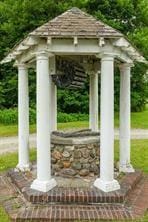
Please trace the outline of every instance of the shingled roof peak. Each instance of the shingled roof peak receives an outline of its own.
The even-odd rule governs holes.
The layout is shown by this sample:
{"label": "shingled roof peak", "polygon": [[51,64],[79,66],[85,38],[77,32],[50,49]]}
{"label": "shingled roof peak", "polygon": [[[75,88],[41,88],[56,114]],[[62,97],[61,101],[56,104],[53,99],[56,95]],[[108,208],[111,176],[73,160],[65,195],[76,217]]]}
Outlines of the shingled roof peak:
{"label": "shingled roof peak", "polygon": [[96,19],[96,18],[89,14],[76,7],[73,7],[65,12],[49,21],[36,29],[32,32],[29,34],[33,36],[44,37],[70,37],[75,36],[89,38],[96,38],[101,37],[110,38],[114,38],[123,36],[121,33],[111,27]]}

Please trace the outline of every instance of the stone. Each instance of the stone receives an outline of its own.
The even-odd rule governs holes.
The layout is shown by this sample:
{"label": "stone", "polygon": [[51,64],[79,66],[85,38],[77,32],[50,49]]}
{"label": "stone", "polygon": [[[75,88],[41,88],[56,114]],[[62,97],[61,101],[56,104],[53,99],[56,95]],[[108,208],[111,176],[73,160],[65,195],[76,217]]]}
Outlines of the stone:
{"label": "stone", "polygon": [[62,158],[62,154],[58,151],[55,150],[52,154],[52,157],[58,160]]}
{"label": "stone", "polygon": [[78,170],[80,170],[82,166],[80,162],[73,162],[72,164],[72,168]]}
{"label": "stone", "polygon": [[99,168],[96,163],[91,163],[90,168],[90,172],[94,172],[96,174],[100,173],[99,172]]}
{"label": "stone", "polygon": [[71,164],[74,160],[74,158],[72,156],[70,159]]}
{"label": "stone", "polygon": [[89,170],[87,169],[83,169],[79,171],[79,175],[82,176],[87,176],[89,174]]}
{"label": "stone", "polygon": [[81,150],[82,155],[84,158],[88,158],[89,157],[89,153],[90,153],[88,149],[86,148],[85,148]]}
{"label": "stone", "polygon": [[60,159],[57,163],[60,169],[64,167],[62,159],[61,161]]}
{"label": "stone", "polygon": [[95,158],[91,158],[91,156],[88,161],[90,163],[91,163],[95,161]]}
{"label": "stone", "polygon": [[95,143],[93,144],[94,148],[97,148],[98,150],[99,146],[99,143]]}
{"label": "stone", "polygon": [[51,159],[51,163],[54,164],[57,162],[57,159],[56,159],[52,157]]}
{"label": "stone", "polygon": [[78,148],[82,150],[82,149],[86,148],[86,147],[85,143],[84,145],[78,145]]}
{"label": "stone", "polygon": [[74,146],[65,146],[65,150],[68,151],[73,151],[74,150]]}
{"label": "stone", "polygon": [[64,151],[62,155],[64,156],[62,157],[68,158],[72,155],[67,151]]}
{"label": "stone", "polygon": [[89,170],[90,166],[90,164],[88,163],[84,163],[82,168],[87,169]]}
{"label": "stone", "polygon": [[52,152],[55,148],[54,144],[51,144],[51,148],[50,146],[51,150]]}
{"label": "stone", "polygon": [[96,150],[93,148],[90,152],[90,156],[93,158],[97,157],[96,156]]}
{"label": "stone", "polygon": [[55,150],[61,153],[64,151],[64,146],[62,145],[56,145],[55,148]]}
{"label": "stone", "polygon": [[91,150],[92,148],[93,150],[93,144],[89,144],[88,143],[87,148]]}
{"label": "stone", "polygon": [[62,169],[61,173],[65,175],[72,176],[74,176],[78,173],[73,169]]}
{"label": "stone", "polygon": [[81,164],[88,163],[88,159],[82,158],[81,157],[80,162]]}
{"label": "stone", "polygon": [[78,150],[74,150],[74,151],[73,155],[75,159],[77,159],[81,158],[81,152]]}
{"label": "stone", "polygon": [[101,163],[99,162],[101,161],[97,160],[94,162],[98,165]]}
{"label": "stone", "polygon": [[54,173],[60,170],[60,169],[58,164],[54,164],[56,165],[52,165],[52,170]]}
{"label": "stone", "polygon": [[64,168],[69,168],[71,164],[69,161],[63,161],[63,164]]}
{"label": "stone", "polygon": [[89,173],[90,178],[91,177],[94,177],[95,176],[94,172],[93,172]]}
{"label": "stone", "polygon": [[99,148],[95,148],[96,154],[96,156],[100,156],[100,149]]}

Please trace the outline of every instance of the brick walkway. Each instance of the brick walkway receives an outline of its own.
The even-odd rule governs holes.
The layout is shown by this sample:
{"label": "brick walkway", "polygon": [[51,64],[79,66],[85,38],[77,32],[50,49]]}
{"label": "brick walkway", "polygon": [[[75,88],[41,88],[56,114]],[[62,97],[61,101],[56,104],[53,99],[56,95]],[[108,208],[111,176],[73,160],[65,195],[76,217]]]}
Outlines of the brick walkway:
{"label": "brick walkway", "polygon": [[[120,191],[116,192],[104,193],[94,188],[89,189],[87,188],[63,188],[59,187],[55,188],[52,192],[44,193],[39,192],[31,190],[29,186],[33,178],[32,178],[31,174],[25,175],[21,173],[17,173],[10,171],[8,177],[6,174],[0,176],[0,203],[3,205],[13,221],[50,221],[48,222],[57,221],[65,222],[68,221],[95,221],[100,219],[108,221],[109,220],[121,220],[134,219],[134,221],[140,221],[140,218],[144,213],[148,207],[148,177],[142,177],[142,174],[138,172],[129,174],[124,176],[120,182],[122,187]],[[98,197],[104,197],[101,203],[96,201],[94,197],[97,193]],[[28,197],[33,203],[29,202],[25,197],[29,191]],[[76,199],[76,194],[82,197]],[[91,193],[93,189],[93,197],[92,199]],[[49,195],[52,199],[48,200]],[[65,193],[68,189],[68,195]],[[89,194],[91,197],[89,200]],[[115,202],[111,204],[109,202]],[[93,200],[95,203],[92,204]]]}

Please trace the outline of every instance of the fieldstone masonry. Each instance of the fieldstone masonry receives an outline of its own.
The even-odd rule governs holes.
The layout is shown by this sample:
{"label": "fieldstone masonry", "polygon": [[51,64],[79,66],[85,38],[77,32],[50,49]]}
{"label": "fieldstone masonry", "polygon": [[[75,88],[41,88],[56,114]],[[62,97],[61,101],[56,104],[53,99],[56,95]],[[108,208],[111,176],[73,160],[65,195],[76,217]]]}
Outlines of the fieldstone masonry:
{"label": "fieldstone masonry", "polygon": [[51,150],[52,174],[58,176],[74,177],[78,177],[91,176],[98,175],[99,171],[99,155],[100,150],[99,147],[99,133],[94,133],[88,130],[83,130],[85,131],[74,132],[69,134],[65,133],[54,133],[52,134],[51,145]]}

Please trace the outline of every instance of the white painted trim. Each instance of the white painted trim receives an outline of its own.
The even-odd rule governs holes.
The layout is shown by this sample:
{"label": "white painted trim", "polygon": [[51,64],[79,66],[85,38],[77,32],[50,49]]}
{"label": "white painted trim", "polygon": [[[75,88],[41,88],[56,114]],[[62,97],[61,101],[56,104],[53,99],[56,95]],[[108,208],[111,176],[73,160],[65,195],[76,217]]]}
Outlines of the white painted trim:
{"label": "white painted trim", "polygon": [[115,46],[122,47],[127,47],[131,44],[129,42],[122,37],[114,41],[113,42],[114,47]]}
{"label": "white painted trim", "polygon": [[57,184],[56,180],[53,178],[49,179],[51,180],[45,181],[41,181],[37,179],[33,181],[33,183],[31,185],[31,189],[37,190],[43,192],[47,192],[55,187]]}
{"label": "white painted trim", "polygon": [[117,180],[108,181],[104,181],[99,178],[97,178],[94,183],[94,186],[99,189],[100,189],[105,192],[109,192],[119,190],[120,188],[120,186]]}

